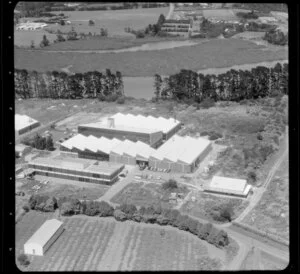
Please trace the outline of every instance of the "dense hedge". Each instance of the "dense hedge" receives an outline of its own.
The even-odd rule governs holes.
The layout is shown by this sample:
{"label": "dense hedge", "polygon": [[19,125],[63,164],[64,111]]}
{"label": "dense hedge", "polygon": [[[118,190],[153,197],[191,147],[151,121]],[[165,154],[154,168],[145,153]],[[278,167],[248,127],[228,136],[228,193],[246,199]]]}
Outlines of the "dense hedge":
{"label": "dense hedge", "polygon": [[[212,244],[219,248],[229,245],[228,235],[225,231],[217,229],[210,223],[203,224],[187,215],[183,215],[177,210],[163,208],[159,206],[140,207],[138,210],[134,204],[122,204],[114,209],[111,205],[104,201],[83,201],[81,202],[77,199],[66,197],[58,199],[44,195],[32,195],[28,202],[30,209],[33,209],[46,212],[53,211],[58,207],[62,216],[69,216],[77,214],[83,214],[89,216],[95,216],[104,217],[113,216],[116,220],[121,221],[131,220],[137,222],[152,223],[152,224],[156,223],[160,225],[169,225],[177,228],[181,230],[187,231]],[[227,215],[223,214],[222,217],[226,218]]]}

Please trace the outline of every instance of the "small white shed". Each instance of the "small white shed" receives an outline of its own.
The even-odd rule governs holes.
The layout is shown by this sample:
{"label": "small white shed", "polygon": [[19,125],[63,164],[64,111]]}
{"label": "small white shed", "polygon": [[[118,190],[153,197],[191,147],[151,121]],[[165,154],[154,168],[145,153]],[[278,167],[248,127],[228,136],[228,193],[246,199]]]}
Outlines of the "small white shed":
{"label": "small white shed", "polygon": [[32,236],[24,245],[24,253],[30,255],[34,255],[43,256],[44,254],[50,246],[54,243],[64,230],[63,226],[63,222],[60,221],[56,219],[52,219],[46,221]]}

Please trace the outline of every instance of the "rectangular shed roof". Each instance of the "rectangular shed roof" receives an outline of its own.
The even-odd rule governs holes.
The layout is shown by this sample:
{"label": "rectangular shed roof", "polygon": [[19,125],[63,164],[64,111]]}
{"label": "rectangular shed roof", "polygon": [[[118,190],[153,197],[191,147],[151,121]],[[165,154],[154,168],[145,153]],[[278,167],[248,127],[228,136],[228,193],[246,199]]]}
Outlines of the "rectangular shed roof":
{"label": "rectangular shed roof", "polygon": [[32,243],[37,244],[43,247],[51,238],[55,233],[63,224],[64,223],[56,219],[50,219],[52,220],[47,220],[31,237],[25,244],[25,245],[30,244]]}
{"label": "rectangular shed roof", "polygon": [[18,131],[29,126],[33,125],[40,122],[26,115],[15,114],[15,130],[19,130]]}
{"label": "rectangular shed roof", "polygon": [[204,188],[207,190],[215,191],[219,192],[236,194],[241,195],[247,195],[251,187],[252,186],[247,185],[247,181],[244,179],[238,179],[226,177],[216,176],[214,176],[211,182],[208,187]]}

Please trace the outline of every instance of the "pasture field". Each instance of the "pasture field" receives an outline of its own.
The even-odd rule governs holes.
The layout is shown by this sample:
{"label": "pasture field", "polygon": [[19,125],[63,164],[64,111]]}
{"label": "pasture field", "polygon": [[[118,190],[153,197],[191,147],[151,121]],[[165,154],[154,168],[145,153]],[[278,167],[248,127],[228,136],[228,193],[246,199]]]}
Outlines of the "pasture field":
{"label": "pasture field", "polygon": [[160,50],[98,54],[94,53],[51,52],[21,49],[15,49],[15,67],[21,69],[25,68],[30,71],[35,70],[41,72],[57,70],[57,71],[72,65],[71,72],[102,71],[108,68],[113,71],[120,71],[123,76],[152,76],[156,73],[163,75],[173,74],[184,68],[185,69],[197,70],[215,67],[218,68],[251,63],[256,63],[264,61],[286,60],[288,54],[286,49],[269,50],[264,46],[259,46],[251,42],[238,39],[216,39],[191,46]]}
{"label": "pasture field", "polygon": [[189,200],[183,204],[180,210],[183,214],[188,214],[192,216],[213,222],[217,222],[215,221],[210,214],[213,210],[211,209],[215,207],[222,210],[226,205],[230,205],[233,209],[233,213],[232,220],[239,216],[240,213],[247,207],[249,203],[248,198],[247,200],[238,198],[230,198],[225,196],[215,195],[197,191],[193,191],[195,192],[191,195],[196,198],[195,201]]}
{"label": "pasture field", "polygon": [[[150,24],[156,23],[160,14],[168,15],[169,7],[162,7],[160,8],[134,9],[123,10],[101,11],[64,11],[63,13],[68,16],[67,20],[71,21],[71,25],[59,26],[61,25],[51,25],[47,28],[54,30],[60,29],[63,32],[70,31],[72,26],[76,32],[81,33],[79,32],[87,33],[91,32],[92,33],[100,34],[100,29],[104,28],[108,30],[108,36],[126,36],[132,37],[133,35],[125,32],[123,28],[128,27],[132,29],[140,29],[144,28]],[[92,19],[95,23],[93,26],[89,26],[87,22]],[[61,12],[54,12],[58,14]]]}
{"label": "pasture field", "polygon": [[288,155],[286,155],[285,159],[279,167],[275,174],[273,179],[268,186],[260,201],[252,211],[243,219],[243,223],[244,223],[269,234],[277,236],[285,240],[289,240],[289,162]]}
{"label": "pasture field", "polygon": [[[115,221],[113,218],[105,218],[81,216],[75,216],[71,217],[61,217],[64,224],[65,230],[62,234],[46,253],[44,257],[34,256],[30,256],[30,264],[24,271],[106,271],[129,270],[201,270],[212,269],[217,270],[221,268],[226,261],[226,251],[217,248],[197,238],[193,235],[167,226],[163,228],[157,225],[142,224],[129,221],[123,223]],[[26,241],[40,226],[45,220],[51,218],[52,214],[44,214],[30,210],[17,225],[16,230],[16,254],[20,254],[23,249],[23,245]]]}
{"label": "pasture field", "polygon": [[186,40],[182,37],[150,37],[135,39],[137,38],[129,38],[121,37],[117,38],[113,37],[92,37],[85,40],[68,41],[57,43],[51,44],[47,47],[40,50],[47,51],[69,51],[78,50],[82,51],[89,50],[115,50],[124,49],[132,47],[137,47],[146,44],[150,43],[153,45],[159,42],[175,41],[179,41]]}
{"label": "pasture field", "polygon": [[[162,207],[169,208],[174,207],[169,202],[169,197],[171,192],[175,192],[177,191],[165,191],[161,189],[161,184],[149,183],[132,183],[127,185],[124,189],[115,195],[111,200],[111,202],[120,204],[127,203],[134,204],[138,206],[142,206],[159,205],[159,203]],[[185,196],[188,192],[188,189],[185,187],[180,187],[177,192],[183,192]]]}
{"label": "pasture field", "polygon": [[208,19],[213,18],[217,19],[218,20],[238,20],[238,18],[235,14],[234,10],[230,9],[202,9],[204,17]]}
{"label": "pasture field", "polygon": [[34,43],[35,48],[39,48],[40,43],[42,40],[44,35],[46,35],[50,43],[54,43],[52,42],[56,39],[56,35],[55,34],[51,34],[44,30],[29,31],[19,30],[15,30],[14,33],[14,45],[21,47],[30,47],[31,45],[31,41],[35,42]]}

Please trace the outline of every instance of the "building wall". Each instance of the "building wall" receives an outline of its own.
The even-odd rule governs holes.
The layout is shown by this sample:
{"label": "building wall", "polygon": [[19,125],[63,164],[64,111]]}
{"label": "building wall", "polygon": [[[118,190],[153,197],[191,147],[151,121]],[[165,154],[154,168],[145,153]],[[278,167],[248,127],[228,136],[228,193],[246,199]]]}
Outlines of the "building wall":
{"label": "building wall", "polygon": [[97,153],[85,151],[81,152],[78,152],[78,156],[79,158],[90,159],[102,161],[109,161],[109,155],[104,153],[99,152]]}
{"label": "building wall", "polygon": [[177,125],[177,126],[170,131],[165,134],[164,133],[163,139],[166,140],[170,139],[175,133],[179,131],[182,125],[180,124]]}
{"label": "building wall", "polygon": [[25,242],[24,247],[24,253],[28,255],[32,255],[43,256],[44,252],[43,254],[43,248],[42,246],[38,244],[30,243],[26,244]]}
{"label": "building wall", "polygon": [[220,191],[216,190],[206,189],[204,191],[208,193],[220,194],[225,195],[233,196],[238,197],[245,198],[249,195],[247,194],[239,194],[227,192]]}
{"label": "building wall", "polygon": [[18,135],[21,135],[32,130],[33,129],[40,126],[40,124],[41,123],[37,122],[33,124],[23,128],[18,131]]}
{"label": "building wall", "polygon": [[139,140],[145,143],[150,144],[150,134],[144,133],[139,133],[123,131],[114,130],[102,128],[91,128],[82,126],[78,126],[78,133],[79,133],[86,136],[91,135],[92,135],[99,138],[101,137],[105,137],[109,139],[117,138],[118,139],[123,140],[127,139],[132,141],[135,142]]}
{"label": "building wall", "polygon": [[162,144],[163,138],[163,133],[161,132],[158,132],[150,134],[150,140],[149,145],[150,143],[151,147],[157,148],[158,147]]}
{"label": "building wall", "polygon": [[64,230],[64,228],[62,224],[59,228],[53,235],[45,245],[43,248],[43,254],[45,254],[45,253],[50,247],[59,237],[63,232]]}

